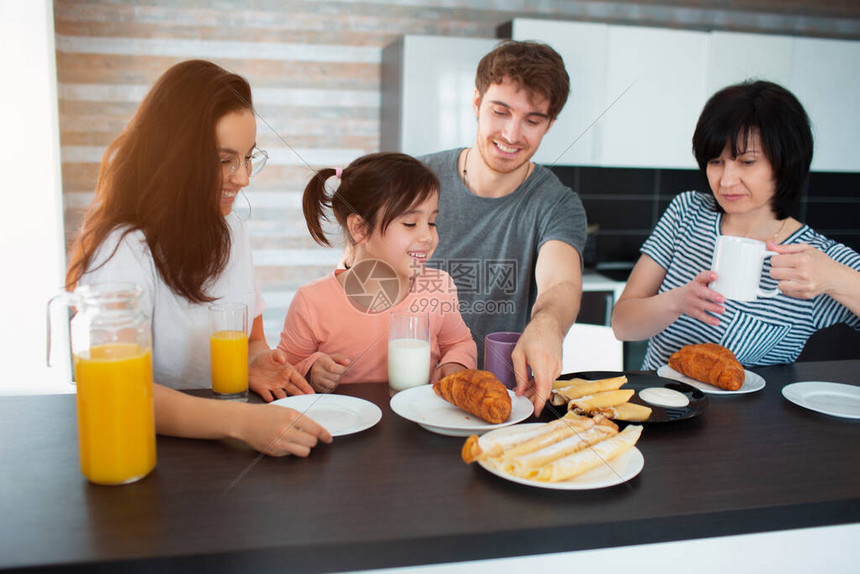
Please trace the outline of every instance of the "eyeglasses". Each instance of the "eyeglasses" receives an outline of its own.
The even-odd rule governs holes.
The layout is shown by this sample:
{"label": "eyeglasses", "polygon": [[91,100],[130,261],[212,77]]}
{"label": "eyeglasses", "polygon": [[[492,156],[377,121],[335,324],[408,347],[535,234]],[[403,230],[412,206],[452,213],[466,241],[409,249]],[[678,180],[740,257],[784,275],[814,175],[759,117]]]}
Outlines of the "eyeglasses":
{"label": "eyeglasses", "polygon": [[254,152],[249,156],[247,160],[243,161],[235,155],[228,158],[222,158],[220,163],[224,176],[229,178],[236,174],[241,166],[244,166],[247,171],[249,178],[257,175],[265,166],[269,156],[265,150],[255,148]]}

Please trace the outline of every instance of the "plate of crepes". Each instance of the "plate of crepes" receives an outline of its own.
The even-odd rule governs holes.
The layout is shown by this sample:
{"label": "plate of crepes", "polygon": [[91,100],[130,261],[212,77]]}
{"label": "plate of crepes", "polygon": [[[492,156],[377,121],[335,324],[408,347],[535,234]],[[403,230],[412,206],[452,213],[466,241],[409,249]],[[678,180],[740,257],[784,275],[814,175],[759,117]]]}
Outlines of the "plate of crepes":
{"label": "plate of crepes", "polygon": [[333,436],[341,436],[356,433],[372,427],[381,420],[382,413],[378,406],[368,401],[350,396],[331,394],[311,394],[309,395],[297,395],[275,400],[271,404],[294,409],[303,413],[325,428]]}
{"label": "plate of crepes", "polygon": [[685,383],[648,374],[643,374],[596,371],[564,374],[553,384],[550,403],[558,412],[558,408],[582,414],[601,415],[617,421],[651,423],[671,422],[692,418],[702,413],[708,405],[708,397],[700,390]]}
{"label": "plate of crepes", "polygon": [[729,349],[715,343],[706,343],[685,346],[669,357],[669,364],[661,367],[656,371],[659,376],[687,383],[709,394],[744,394],[758,391],[765,387],[765,380],[759,375],[744,369]]}
{"label": "plate of crepes", "polygon": [[473,435],[466,440],[461,453],[463,459],[467,464],[475,462],[490,472],[506,480],[534,487],[564,490],[581,490],[603,488],[623,483],[638,475],[644,466],[644,456],[635,446],[642,433],[642,425],[629,425],[621,432],[615,423],[601,415],[591,417],[570,412],[564,416],[551,422],[522,424],[492,431],[480,437]]}
{"label": "plate of crepes", "polygon": [[533,405],[529,399],[523,396],[519,397],[509,390],[491,372],[471,369],[446,376],[432,385],[422,385],[401,391],[392,397],[390,403],[392,410],[400,416],[415,423],[432,432],[443,435],[463,437],[509,426],[525,420],[533,413]]}

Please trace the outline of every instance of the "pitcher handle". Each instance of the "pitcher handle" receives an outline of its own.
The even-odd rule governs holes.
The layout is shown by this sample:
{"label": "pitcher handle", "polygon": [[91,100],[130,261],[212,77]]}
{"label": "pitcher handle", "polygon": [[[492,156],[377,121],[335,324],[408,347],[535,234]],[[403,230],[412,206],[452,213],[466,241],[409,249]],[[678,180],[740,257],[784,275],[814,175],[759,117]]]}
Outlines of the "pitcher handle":
{"label": "pitcher handle", "polygon": [[[53,335],[51,326],[55,311],[58,304],[62,303],[65,308],[71,307],[74,302],[72,294],[64,291],[56,295],[49,300],[46,307],[47,331],[46,358],[46,363],[48,367],[52,367],[52,347]],[[67,328],[67,333],[71,334],[68,325],[68,321],[63,322]]]}

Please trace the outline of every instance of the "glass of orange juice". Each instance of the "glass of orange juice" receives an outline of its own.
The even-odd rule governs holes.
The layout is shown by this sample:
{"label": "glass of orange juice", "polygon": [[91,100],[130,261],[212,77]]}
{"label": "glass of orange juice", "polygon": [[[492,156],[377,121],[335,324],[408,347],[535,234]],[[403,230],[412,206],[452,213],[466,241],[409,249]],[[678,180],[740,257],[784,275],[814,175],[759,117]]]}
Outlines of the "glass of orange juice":
{"label": "glass of orange juice", "polygon": [[211,365],[213,394],[215,398],[231,400],[247,400],[248,394],[248,309],[246,304],[227,302],[220,302],[209,307]]}

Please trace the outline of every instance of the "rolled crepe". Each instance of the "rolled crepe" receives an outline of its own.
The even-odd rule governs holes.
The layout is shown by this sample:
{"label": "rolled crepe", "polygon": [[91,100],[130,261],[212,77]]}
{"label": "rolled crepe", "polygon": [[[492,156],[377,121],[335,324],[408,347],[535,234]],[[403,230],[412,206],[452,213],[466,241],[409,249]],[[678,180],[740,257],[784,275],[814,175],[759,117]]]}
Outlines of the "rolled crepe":
{"label": "rolled crepe", "polygon": [[566,416],[547,425],[553,425],[553,429],[549,432],[543,434],[504,450],[500,455],[492,457],[487,461],[497,467],[502,467],[505,462],[513,458],[539,450],[573,435],[583,432],[595,426],[595,421],[589,417],[579,417],[572,419]]}
{"label": "rolled crepe", "polygon": [[562,406],[567,404],[567,399],[561,395],[555,392],[552,392],[550,398],[550,404],[554,406]]}
{"label": "rolled crepe", "polygon": [[616,406],[598,409],[592,412],[592,414],[601,414],[611,419],[624,421],[637,422],[647,421],[652,412],[651,408],[641,405],[627,402]]}
{"label": "rolled crepe", "polygon": [[575,434],[559,442],[528,454],[515,457],[504,464],[502,470],[509,474],[522,477],[534,470],[565,456],[578,452],[617,434],[618,430],[608,426],[598,425],[586,431]]}
{"label": "rolled crepe", "polygon": [[557,388],[555,392],[569,399],[576,399],[590,395],[610,391],[617,390],[627,382],[626,376],[616,377],[591,381],[587,381],[579,379],[573,384],[566,386]]}
{"label": "rolled crepe", "polygon": [[581,425],[589,418],[569,411],[564,417],[537,427],[510,432],[500,435],[479,437],[475,435],[468,437],[461,451],[462,459],[468,464],[472,462],[502,455],[505,451],[528,441],[533,440],[570,424]]}
{"label": "rolled crepe", "polygon": [[526,473],[526,477],[535,480],[547,482],[555,482],[575,477],[610,461],[619,456],[634,446],[640,437],[643,427],[639,425],[629,425],[620,433],[613,437],[571,455],[565,456],[539,468]]}
{"label": "rolled crepe", "polygon": [[581,397],[576,399],[572,399],[569,403],[569,409],[575,408],[585,412],[591,412],[600,409],[615,406],[628,401],[634,395],[634,390],[630,389],[621,389],[619,390],[607,391]]}
{"label": "rolled crepe", "polygon": [[574,379],[562,380],[557,380],[553,382],[552,389],[554,390],[571,386],[575,384],[589,383],[590,381],[586,379],[578,378],[572,378]]}

